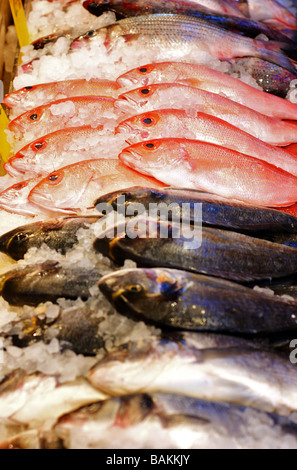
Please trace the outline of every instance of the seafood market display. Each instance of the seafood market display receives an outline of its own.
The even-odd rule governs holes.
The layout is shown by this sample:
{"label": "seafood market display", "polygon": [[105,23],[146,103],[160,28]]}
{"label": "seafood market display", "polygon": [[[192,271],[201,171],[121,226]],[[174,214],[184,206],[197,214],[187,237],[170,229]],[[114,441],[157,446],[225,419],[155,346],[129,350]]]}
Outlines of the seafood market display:
{"label": "seafood market display", "polygon": [[31,44],[22,48],[9,93],[3,98],[9,121],[5,134],[12,152],[2,163],[5,173],[0,179],[0,449],[122,449],[297,448],[297,60],[297,2],[293,0],[30,0],[27,17]]}

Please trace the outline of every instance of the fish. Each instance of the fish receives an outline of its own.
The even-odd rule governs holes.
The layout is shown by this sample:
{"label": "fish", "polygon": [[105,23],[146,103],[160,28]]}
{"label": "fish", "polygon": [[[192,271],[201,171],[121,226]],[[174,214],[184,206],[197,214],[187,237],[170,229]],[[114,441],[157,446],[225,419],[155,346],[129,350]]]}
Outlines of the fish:
{"label": "fish", "polygon": [[135,15],[135,13],[160,13],[161,11],[176,12],[180,13],[182,8],[193,8],[198,10],[202,7],[209,9],[222,14],[231,15],[243,16],[241,11],[237,8],[224,0],[202,0],[196,1],[196,0],[180,2],[170,2],[169,8],[164,1],[156,2],[149,2],[141,0],[133,2],[134,6],[134,12],[132,2],[121,2],[118,0],[85,0],[82,6],[95,16],[99,16],[107,11],[112,11],[116,13],[118,19],[123,17]]}
{"label": "fish", "polygon": [[294,155],[297,155],[297,144],[292,144],[284,148],[284,150]]}
{"label": "fish", "polygon": [[7,94],[4,98],[3,102],[8,108],[13,109],[15,113],[21,114],[34,108],[51,102],[60,99],[64,99],[79,96],[97,95],[115,98],[118,96],[120,87],[115,81],[104,79],[93,79],[88,80],[84,79],[65,80],[56,82],[44,83],[25,87]]}
{"label": "fish", "polygon": [[40,178],[31,178],[17,182],[0,192],[0,209],[3,209],[8,212],[21,214],[19,215],[31,216],[33,217],[42,213],[42,211],[36,206],[28,201],[28,196],[30,192],[40,180]]}
{"label": "fish", "polygon": [[75,127],[83,125],[90,125],[99,129],[104,130],[113,129],[117,118],[114,112],[114,98],[97,96],[93,96],[84,96],[68,98],[54,101],[48,104],[37,107],[18,116],[9,123],[8,128],[14,135],[14,139],[24,145],[44,135],[66,127]]}
{"label": "fish", "polygon": [[[6,331],[5,336],[11,339],[13,345],[19,348],[27,347],[40,342],[48,344],[52,341],[53,337],[59,341],[59,346],[62,353],[67,349],[73,351],[77,354],[81,354],[85,356],[94,356],[105,346],[105,342],[99,331],[99,325],[102,320],[101,309],[98,309],[98,302],[95,308],[85,300],[84,305],[72,306],[62,308],[56,305],[57,309],[56,316],[52,318],[41,314],[33,314],[25,316],[13,323],[11,329]],[[104,300],[103,295],[99,293],[99,297],[103,306]],[[109,307],[110,314],[114,310]]]}
{"label": "fish", "polygon": [[[151,215],[145,217],[140,216],[131,220],[125,221],[104,231],[93,242],[94,249],[107,256],[118,264],[122,264],[127,259],[131,259],[141,267],[156,267],[173,268],[220,277],[236,281],[249,281],[259,279],[268,279],[286,276],[297,272],[297,250],[294,248],[244,234],[211,227],[201,227],[199,221],[195,221],[195,226],[191,227],[186,223],[168,222],[164,220],[158,220]],[[168,209],[160,212],[160,216],[166,216]]]}
{"label": "fish", "polygon": [[[82,126],[78,127],[67,127],[39,137],[23,147],[17,152],[9,157],[7,161],[3,166],[8,175],[20,177],[24,175],[44,176],[64,166],[81,161],[96,158],[117,158],[118,153],[125,145],[113,134],[105,133],[98,128],[90,126]],[[112,150],[106,148],[107,143],[111,146]]]}
{"label": "fish", "polygon": [[159,207],[161,211],[162,205],[168,207],[168,220],[180,222],[181,220],[187,223],[194,223],[196,216],[195,208],[201,206],[201,212],[200,216],[202,225],[214,226],[223,228],[255,233],[265,232],[270,235],[274,233],[280,234],[290,234],[292,235],[297,233],[297,218],[278,210],[245,204],[202,191],[170,187],[166,188],[157,188],[143,187],[139,186],[122,189],[100,196],[95,203],[99,210],[101,205],[105,204],[126,217],[134,213],[134,207],[140,215],[140,207],[142,206],[144,211],[149,211]]}
{"label": "fish", "polygon": [[99,214],[94,216],[68,217],[47,219],[20,226],[5,233],[0,236],[0,251],[8,255],[15,260],[23,259],[28,250],[33,247],[41,247],[44,243],[50,248],[64,254],[74,247],[78,242],[76,234],[79,229],[83,228],[88,229],[90,225],[96,223],[101,217]]}
{"label": "fish", "polygon": [[[235,449],[252,448],[296,448],[296,424],[288,418],[272,413],[265,413],[255,409],[233,404],[198,399],[184,395],[164,393],[143,393],[111,398],[85,406],[61,417],[42,442],[41,435],[39,440],[41,447],[52,448],[52,442],[62,443],[63,448],[108,449],[116,448],[135,449],[214,449],[231,448]],[[185,464],[188,460],[187,456],[182,457],[175,454],[175,458],[179,465]],[[263,443],[263,434],[268,438]],[[76,442],[80,435],[80,443]]]}
{"label": "fish", "polygon": [[297,18],[283,5],[276,0],[248,0],[248,4],[249,12],[250,17],[256,20],[263,21],[276,20],[284,26],[282,27],[297,29]]}
{"label": "fish", "polygon": [[39,303],[48,301],[55,302],[60,298],[76,299],[79,298],[86,300],[91,296],[90,288],[97,283],[102,274],[106,272],[106,266],[92,269],[78,266],[78,267],[73,266],[65,267],[58,262],[53,260],[48,260],[44,262],[26,266],[22,268],[18,267],[1,274],[0,279],[0,289],[2,297],[11,305],[20,306],[26,305],[37,306]]}
{"label": "fish", "polygon": [[[296,120],[296,104],[276,96],[268,94],[249,85],[234,77],[222,72],[197,64],[170,61],[172,62],[165,62],[146,64],[128,71],[118,77],[117,81],[121,87],[129,87],[129,90],[158,83],[182,83],[224,96],[238,103],[248,107],[262,114],[275,118]],[[295,71],[290,73],[295,77],[297,71]]]}
{"label": "fish", "polygon": [[[62,31],[49,34],[45,36],[40,37],[32,42],[31,43],[30,45],[32,46],[34,50],[40,50],[44,48],[47,44],[51,44],[56,43],[58,39],[62,38],[66,38],[70,41],[74,39],[74,31],[76,31],[72,28],[70,29],[66,29]],[[85,30],[84,28],[83,31]]]}
{"label": "fish", "polygon": [[276,167],[265,162],[217,145],[193,140],[165,138],[138,143],[124,149],[119,155],[120,161],[135,170],[155,178],[170,186],[184,186],[188,188],[201,190],[247,203],[268,207],[282,207],[291,205],[297,201],[296,177]]}
{"label": "fish", "polygon": [[100,279],[99,288],[120,313],[131,317],[135,320],[142,320],[166,327],[185,330],[218,332],[220,333],[253,335],[262,334],[269,335],[279,333],[290,332],[293,336],[297,326],[297,302],[282,299],[276,296],[271,296],[223,279],[186,272],[182,270],[157,267],[148,269],[142,268],[126,269],[108,274]]}
{"label": "fish", "polygon": [[76,380],[60,383],[57,376],[49,375],[38,373],[27,374],[24,370],[18,369],[3,378],[0,384],[0,419],[15,425],[24,425],[32,429],[43,425],[49,418],[54,423],[57,418],[63,414],[74,410],[81,406],[100,400],[105,400],[107,396],[90,385],[88,381],[82,377],[78,377]]}
{"label": "fish", "polygon": [[270,62],[255,58],[244,58],[242,59],[237,59],[233,60],[233,65],[234,69],[240,68],[240,69],[244,68],[256,81],[258,85],[262,88],[264,92],[272,94],[285,99],[290,89],[290,85],[292,81],[297,79],[297,73],[293,73],[283,68],[271,63]]}
{"label": "fish", "polygon": [[112,396],[118,396],[146,391],[146,393],[159,392],[181,394],[201,399],[214,400],[254,407],[265,412],[276,412],[287,417],[296,407],[296,390],[297,374],[296,367],[288,359],[269,349],[242,338],[215,333],[179,332],[175,336],[172,331],[171,335],[154,336],[150,338],[132,341],[110,351],[89,370],[88,377],[89,382],[100,391]]}
{"label": "fish", "polygon": [[210,24],[206,21],[183,15],[173,14],[151,14],[121,19],[115,23],[87,33],[78,37],[71,43],[70,48],[75,50],[91,43],[102,45],[102,39],[107,52],[111,51],[121,39],[125,41],[125,46],[147,47],[151,50],[155,49],[169,52],[178,49],[180,54],[185,55],[196,50],[206,52],[216,59],[227,60],[237,57],[244,57],[248,56],[257,57],[270,61],[295,73],[295,67],[288,57],[284,55],[288,49],[293,49],[290,45],[272,41],[267,42],[245,37]]}
{"label": "fish", "polygon": [[[156,111],[145,112],[124,120],[116,127],[115,132],[123,136],[129,145],[146,140],[165,138],[173,138],[177,135],[181,138],[198,140],[211,143],[240,152],[258,159],[265,161],[294,175],[297,176],[297,156],[292,155],[281,148],[270,145],[233,125],[217,117],[201,112],[192,112],[191,110],[167,109],[161,109]],[[148,90],[148,94],[154,94],[155,90],[153,85],[137,90],[144,91]],[[133,96],[133,92],[127,92],[126,97]],[[172,91],[180,87],[171,87]],[[138,102],[141,107],[141,99]],[[157,88],[156,95],[159,95]]]}
{"label": "fish", "polygon": [[62,214],[75,214],[80,211],[94,208],[94,200],[103,193],[107,192],[116,188],[120,185],[126,186],[131,185],[150,184],[157,187],[164,186],[164,184],[154,179],[142,175],[128,168],[116,159],[112,160],[104,159],[95,159],[93,160],[87,160],[60,168],[39,181],[32,189],[28,196],[28,201],[32,204],[40,208],[41,211],[50,213],[55,212]]}
{"label": "fish", "polygon": [[234,8],[231,13],[214,11],[207,1],[204,6],[199,2],[185,1],[147,0],[122,1],[118,0],[111,0],[107,1],[101,0],[88,0],[82,5],[91,13],[98,16],[107,11],[112,11],[116,16],[117,20],[129,17],[147,14],[165,13],[174,14],[180,14],[204,20],[212,24],[237,33],[239,32],[249,37],[254,38],[260,34],[265,34],[269,39],[292,43],[288,37],[265,24],[244,18],[242,14],[238,9]]}

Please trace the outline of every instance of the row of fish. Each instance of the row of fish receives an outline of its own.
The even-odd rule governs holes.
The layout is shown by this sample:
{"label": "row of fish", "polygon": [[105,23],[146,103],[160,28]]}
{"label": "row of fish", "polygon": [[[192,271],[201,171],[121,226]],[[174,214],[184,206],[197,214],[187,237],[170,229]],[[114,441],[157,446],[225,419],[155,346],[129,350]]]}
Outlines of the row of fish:
{"label": "row of fish", "polygon": [[[296,425],[294,421],[296,370],[288,358],[288,343],[296,332],[297,295],[294,288],[297,267],[296,250],[297,219],[288,213],[270,208],[288,206],[297,202],[295,156],[292,147],[280,148],[297,142],[296,104],[252,87],[230,76],[198,64],[156,61],[129,71],[112,81],[100,79],[63,81],[26,87],[7,96],[4,103],[12,109],[10,128],[15,152],[4,167],[16,182],[0,194],[1,208],[26,215],[44,215],[44,220],[23,225],[0,236],[0,250],[17,261],[47,245],[53,258],[34,264],[21,262],[0,277],[1,296],[19,311],[19,319],[8,324],[0,337],[18,349],[57,338],[60,349],[96,358],[87,375],[63,384],[54,376],[16,370],[0,383],[0,415],[8,433],[1,440],[1,448],[120,448],[297,447]],[[220,14],[209,13],[203,2],[104,2],[93,0],[83,4],[94,15],[113,10],[124,19],[97,31],[92,31],[72,42],[72,50],[96,41],[112,52],[120,38],[127,46],[142,46],[187,49],[190,42],[221,59],[250,55],[286,68],[291,79],[295,78],[294,53],[294,17],[283,7],[273,8],[272,22],[258,24],[253,12],[257,2],[217,1],[207,3],[207,8],[219,8]],[[160,328],[159,333],[118,346],[101,358],[106,339],[99,328],[103,303],[112,316],[115,312]],[[82,228],[92,241],[90,255],[94,260],[94,267],[82,267],[65,260],[80,243]],[[148,216],[145,211],[134,217],[140,206],[148,211],[151,203],[163,203],[170,207],[170,220]],[[94,231],[105,220],[102,208],[105,204],[124,217],[114,225]],[[38,314],[40,303],[59,302],[52,319]],[[282,45],[254,39],[259,33],[285,37]],[[181,206],[189,208],[184,217],[189,233],[180,233]],[[60,299],[79,300],[75,308],[62,309]],[[280,294],[290,294],[290,300],[253,287],[262,285]],[[125,260],[133,260],[137,267],[121,268]],[[76,0],[58,0],[65,8]],[[49,220],[50,213],[70,216]],[[195,205],[202,207],[198,225]],[[245,33],[254,28],[253,39]]]}

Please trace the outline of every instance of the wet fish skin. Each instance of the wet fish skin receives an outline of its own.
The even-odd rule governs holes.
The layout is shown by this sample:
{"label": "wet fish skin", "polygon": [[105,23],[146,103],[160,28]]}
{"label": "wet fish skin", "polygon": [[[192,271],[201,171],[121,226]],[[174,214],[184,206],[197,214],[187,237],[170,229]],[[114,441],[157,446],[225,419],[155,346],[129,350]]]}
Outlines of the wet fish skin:
{"label": "wet fish skin", "polygon": [[181,228],[179,224],[140,216],[137,221],[128,221],[111,228],[100,234],[94,241],[94,248],[110,258],[117,263],[121,264],[125,259],[131,259],[141,266],[148,266],[174,268],[217,276],[227,279],[241,281],[247,281],[255,279],[266,279],[281,277],[297,272],[297,250],[291,247],[230,231],[207,227],[196,226],[184,233],[185,225]]}
{"label": "wet fish skin", "polygon": [[[146,391],[146,393],[155,392],[177,393],[203,399],[224,401],[254,407],[260,410],[279,413],[286,416],[296,408],[296,386],[297,376],[296,368],[288,359],[250,341],[225,335],[193,332],[179,332],[178,336],[162,337],[154,337],[144,340],[134,341],[115,349],[109,353],[90,370],[88,377],[91,384],[100,390],[113,396]],[[145,372],[139,375],[139,369]]]}
{"label": "wet fish skin", "polygon": [[129,146],[119,154],[119,158],[123,163],[137,171],[155,178],[167,185],[176,186],[186,186],[191,189],[198,189],[247,203],[269,207],[280,207],[292,205],[297,199],[295,177],[265,162],[213,144],[193,140],[165,138],[147,141]]}
{"label": "wet fish skin", "polygon": [[72,350],[77,354],[81,354],[85,356],[93,356],[97,354],[102,347],[104,347],[105,343],[102,337],[98,332],[99,324],[102,320],[99,312],[86,303],[82,306],[72,307],[60,309],[56,319],[43,318],[37,315],[22,318],[12,324],[11,329],[5,333],[5,337],[10,337],[13,345],[19,348],[26,347],[41,341],[47,344],[55,337],[59,341],[61,351],[68,349]]}
{"label": "wet fish skin", "polygon": [[[193,88],[184,86],[166,84],[164,85],[153,85],[125,93],[115,102],[115,106],[119,106],[123,109],[129,110],[135,108],[135,112],[140,112],[141,104],[147,102],[143,105],[144,111],[149,108],[154,110],[135,115],[119,123],[115,130],[116,134],[123,135],[126,143],[131,144],[146,140],[174,137],[178,134],[179,138],[192,139],[211,143],[240,152],[258,159],[262,160],[297,176],[297,157],[282,149],[261,140],[254,135],[264,137],[260,130],[261,125],[256,115],[253,120],[255,127],[245,124],[249,119],[244,118],[245,112],[241,114],[244,124],[235,125],[234,116],[230,118],[232,104],[230,108],[230,114],[225,107],[225,111],[219,110],[220,105],[212,107],[211,103],[212,97],[205,94],[203,99],[199,91],[200,98],[208,102],[207,106],[197,104],[194,110],[195,96],[200,101]],[[181,102],[184,98],[184,109],[176,109],[183,105],[172,103],[172,109],[164,109],[165,96],[171,96],[176,90]],[[151,96],[147,99],[137,101],[138,94],[144,92]],[[193,104],[193,108],[187,109],[187,102]],[[269,133],[264,131],[267,139]],[[202,110],[207,112],[199,112],[200,106]],[[162,98],[159,103],[156,98]],[[238,116],[234,108],[234,114]],[[221,118],[215,116],[220,114]]]}
{"label": "wet fish skin", "polygon": [[[228,403],[207,401],[181,395],[161,393],[141,393],[138,394],[112,398],[83,407],[60,418],[53,430],[54,436],[62,441],[64,448],[75,448],[76,444],[75,439],[71,439],[71,435],[80,434],[84,443],[84,448],[115,448],[117,441],[121,443],[120,447],[127,448],[177,448],[245,448],[266,447],[257,434],[253,436],[251,430],[259,421],[262,425],[259,429],[267,428],[267,433],[275,433],[278,437],[272,445],[273,439],[270,440],[270,447],[296,446],[296,425],[287,418],[274,414],[262,412],[258,410]],[[56,439],[51,436],[45,442],[45,447]],[[90,428],[94,431],[88,434]],[[186,436],[181,440],[180,435]],[[286,444],[285,438],[289,439]]]}
{"label": "wet fish skin", "polygon": [[2,274],[0,280],[0,288],[2,297],[11,305],[21,306],[26,305],[37,306],[39,303],[49,301],[56,302],[58,298],[64,298],[75,299],[80,297],[86,300],[91,294],[89,289],[97,283],[105,268],[97,268],[91,269],[76,267],[63,267],[59,262],[48,260],[43,263],[34,265],[29,265],[23,268],[16,268]]}
{"label": "wet fish skin", "polygon": [[209,2],[205,2],[205,7],[197,2],[186,1],[144,0],[129,1],[123,2],[119,0],[106,1],[98,0],[88,0],[82,5],[91,13],[98,16],[107,11],[113,11],[116,15],[117,20],[138,15],[162,13],[181,14],[205,20],[211,24],[219,26],[230,31],[240,32],[249,37],[254,38],[260,34],[264,34],[270,39],[287,42],[291,42],[289,38],[265,24],[250,20],[252,19],[242,18],[241,11],[234,9],[230,14],[213,11]]}
{"label": "wet fish skin", "polygon": [[185,272],[181,270],[156,268],[144,269],[144,268],[122,270],[102,277],[98,284],[101,290],[120,313],[131,317],[135,319],[147,321],[165,327],[197,331],[207,331],[231,334],[258,335],[274,335],[278,333],[289,333],[294,335],[297,328],[297,302],[285,300],[278,297],[270,296],[225,280]]}
{"label": "wet fish skin", "polygon": [[78,241],[75,233],[81,228],[88,228],[91,224],[95,223],[100,219],[100,215],[96,216],[54,218],[35,222],[18,227],[0,236],[0,251],[10,256],[16,260],[22,259],[27,251],[32,247],[39,247],[44,243],[51,248],[64,254],[75,245]]}
{"label": "wet fish skin", "polygon": [[111,192],[101,196],[96,200],[95,205],[105,203],[111,205],[113,209],[127,216],[127,211],[135,204],[142,204],[145,210],[149,211],[150,204],[156,204],[163,203],[172,208],[168,213],[168,220],[175,220],[179,222],[182,214],[182,221],[193,223],[195,215],[195,204],[202,204],[202,224],[229,229],[258,233],[265,230],[268,234],[275,233],[282,233],[297,234],[297,218],[289,214],[283,213],[277,210],[245,204],[202,191],[170,187],[166,188],[155,188],[137,186]]}
{"label": "wet fish skin", "polygon": [[142,175],[128,168],[116,159],[105,159],[87,160],[63,167],[51,173],[39,181],[30,192],[28,196],[29,202],[39,207],[41,211],[48,213],[54,212],[68,214],[74,214],[83,211],[85,215],[87,209],[94,209],[94,201],[99,195],[122,185],[146,184],[158,187],[164,186],[164,184],[154,179]]}
{"label": "wet fish skin", "polygon": [[297,79],[297,73],[293,73],[283,68],[271,63],[270,62],[255,58],[245,58],[243,59],[236,59],[233,61],[233,65],[245,68],[251,76],[255,79],[259,86],[261,86],[265,92],[275,95],[285,99],[290,89],[290,82]]}
{"label": "wet fish skin", "polygon": [[79,48],[86,44],[103,39],[105,47],[110,51],[115,45],[118,38],[122,38],[132,44],[139,46],[168,50],[179,48],[181,52],[188,53],[194,46],[221,60],[226,60],[236,57],[243,57],[250,56],[265,59],[284,67],[295,73],[295,69],[289,58],[283,55],[290,46],[272,41],[268,43],[238,35],[217,26],[211,25],[206,21],[183,15],[171,14],[152,14],[121,19],[115,23],[79,37],[72,42],[71,49]]}
{"label": "wet fish skin", "polygon": [[63,99],[76,96],[98,95],[112,98],[116,98],[118,95],[119,85],[113,81],[105,79],[92,79],[88,80],[84,79],[75,79],[71,80],[65,80],[57,82],[44,83],[32,86],[28,86],[10,93],[4,97],[3,103],[11,109],[15,109],[20,114],[39,106],[47,104],[58,99]]}
{"label": "wet fish skin", "polygon": [[[214,93],[221,94],[232,100],[248,107],[265,115],[281,119],[296,119],[296,104],[290,102],[286,100],[263,92],[225,73],[211,69],[202,65],[188,63],[174,62],[166,62],[146,64],[128,71],[118,77],[117,82],[122,86],[131,89],[158,83],[184,83]],[[295,76],[296,70],[292,74]]]}
{"label": "wet fish skin", "polygon": [[0,208],[12,213],[17,213],[21,215],[34,216],[41,213],[40,209],[36,205],[32,204],[28,201],[28,196],[30,192],[36,185],[40,180],[40,178],[36,177],[20,181],[7,188],[0,193]]}

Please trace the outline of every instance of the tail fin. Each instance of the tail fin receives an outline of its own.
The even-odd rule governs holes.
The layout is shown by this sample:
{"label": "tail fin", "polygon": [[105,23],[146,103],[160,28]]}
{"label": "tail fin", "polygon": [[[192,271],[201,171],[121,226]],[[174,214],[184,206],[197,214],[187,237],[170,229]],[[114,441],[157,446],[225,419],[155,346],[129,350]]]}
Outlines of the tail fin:
{"label": "tail fin", "polygon": [[285,54],[289,53],[293,55],[292,59],[297,61],[297,48],[288,44],[271,41],[263,42],[265,41],[255,41],[256,45],[256,56],[267,61],[275,64],[286,69],[292,73],[296,74],[296,69],[294,65],[290,59]]}

